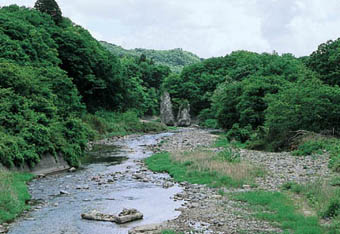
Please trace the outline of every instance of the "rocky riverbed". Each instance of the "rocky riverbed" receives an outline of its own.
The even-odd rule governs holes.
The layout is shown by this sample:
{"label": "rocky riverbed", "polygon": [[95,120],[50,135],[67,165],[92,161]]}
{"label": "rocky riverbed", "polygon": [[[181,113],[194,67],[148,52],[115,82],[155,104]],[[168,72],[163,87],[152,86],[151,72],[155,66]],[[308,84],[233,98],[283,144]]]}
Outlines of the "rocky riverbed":
{"label": "rocky riverbed", "polygon": [[[148,233],[156,233],[162,229],[176,230],[176,232],[193,233],[277,233],[282,231],[269,223],[262,220],[257,220],[252,217],[253,212],[247,204],[233,200],[230,197],[233,193],[254,190],[254,189],[277,190],[285,183],[291,181],[299,183],[305,183],[315,181],[321,178],[326,179],[331,177],[332,173],[328,168],[328,155],[301,157],[292,156],[291,154],[286,152],[280,153],[272,153],[247,150],[242,149],[240,152],[241,160],[246,161],[254,165],[259,166],[266,172],[266,176],[256,179],[257,188],[253,188],[246,185],[243,188],[237,189],[232,188],[228,189],[215,189],[202,185],[194,185],[186,183],[179,184],[183,188],[183,192],[176,194],[172,199],[184,201],[182,207],[176,210],[181,211],[181,215],[175,219],[166,222],[158,226],[158,231],[156,228]],[[213,151],[223,150],[213,146],[217,136],[206,131],[197,129],[189,129],[168,137],[159,144],[151,147],[155,152],[166,151],[172,152],[185,151],[193,151],[199,148],[208,148]],[[130,233],[145,233],[141,227],[139,230],[133,231]],[[223,192],[224,196],[220,195]]]}
{"label": "rocky riverbed", "polygon": [[[136,226],[163,222],[167,220],[176,218],[181,212],[175,210],[181,207],[183,200],[174,201],[171,197],[183,191],[181,187],[171,182],[171,178],[166,174],[155,174],[145,168],[143,164],[144,159],[153,153],[147,149],[147,145],[154,145],[173,133],[153,134],[155,135],[131,136],[118,139],[114,138],[96,142],[92,147],[94,151],[85,158],[86,162],[81,169],[74,172],[64,172],[35,179],[28,185],[32,198],[31,204],[32,208],[15,222],[6,227],[0,227],[0,231],[5,228],[5,231],[14,234],[102,234],[127,234],[128,230]],[[125,208],[136,209],[143,214],[144,219],[124,224],[86,220],[81,218],[81,214],[87,213],[95,210],[104,214],[118,214]]]}
{"label": "rocky riverbed", "polygon": [[[185,183],[176,183],[166,174],[160,174],[149,171],[142,161],[154,152],[165,151],[194,151],[200,148],[207,148],[216,152],[223,149],[213,147],[218,136],[208,131],[195,128],[186,128],[173,133],[106,139],[92,144],[91,148],[95,149],[98,145],[102,146],[98,154],[90,155],[82,170],[57,174],[34,180],[30,185],[30,189],[33,199],[31,203],[33,208],[17,221],[8,226],[0,226],[0,231],[4,229],[13,234],[25,233],[40,234],[110,233],[159,233],[167,228],[178,232],[195,233],[277,233],[282,231],[264,220],[257,220],[252,216],[253,212],[247,204],[231,199],[231,195],[236,192],[242,192],[256,189],[277,190],[286,182],[291,181],[303,183],[332,176],[332,172],[327,168],[328,159],[327,155],[316,157],[298,157],[292,156],[288,153],[270,153],[244,150],[240,150],[241,159],[263,168],[268,174],[263,178],[258,178],[256,182],[257,188],[247,186],[237,189],[233,188],[215,189],[202,185],[196,185]],[[124,208],[135,208],[143,213],[143,220],[121,225],[104,222],[90,221],[81,219],[81,214],[93,210],[108,214],[117,214]]]}

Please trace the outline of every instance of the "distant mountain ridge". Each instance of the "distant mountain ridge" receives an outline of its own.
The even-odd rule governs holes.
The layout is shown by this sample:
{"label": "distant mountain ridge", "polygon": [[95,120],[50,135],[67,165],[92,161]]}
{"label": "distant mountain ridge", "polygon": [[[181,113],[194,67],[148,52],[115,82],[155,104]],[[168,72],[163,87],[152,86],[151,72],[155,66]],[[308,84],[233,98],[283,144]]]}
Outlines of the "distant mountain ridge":
{"label": "distant mountain ridge", "polygon": [[143,54],[148,58],[153,60],[155,63],[168,66],[170,67],[172,71],[176,72],[180,72],[183,68],[185,66],[200,62],[204,60],[199,57],[191,52],[185,51],[179,48],[168,50],[162,50],[144,49],[138,48],[129,50],[117,45],[103,41],[100,41],[101,44],[112,53],[120,57],[129,56],[139,57]]}

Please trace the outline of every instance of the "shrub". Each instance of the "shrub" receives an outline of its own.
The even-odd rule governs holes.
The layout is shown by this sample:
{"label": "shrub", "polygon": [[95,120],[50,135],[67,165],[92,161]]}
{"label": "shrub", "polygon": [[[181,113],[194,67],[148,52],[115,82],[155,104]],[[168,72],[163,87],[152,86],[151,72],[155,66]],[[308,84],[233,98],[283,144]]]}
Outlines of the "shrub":
{"label": "shrub", "polygon": [[338,104],[340,100],[340,89],[337,87],[331,87],[327,85],[323,85],[319,80],[312,78],[303,80],[291,85],[277,94],[267,96],[265,99],[268,104],[268,107],[266,111],[266,119],[265,126],[269,129],[268,138],[267,138],[270,143],[275,143],[274,149],[278,150],[287,147],[289,138],[293,136],[294,132],[300,130],[305,130],[315,132],[319,132],[323,130],[330,130],[334,129],[336,133],[340,128],[339,113],[340,109]]}
{"label": "shrub", "polygon": [[232,128],[228,131],[226,135],[229,140],[233,140],[238,141],[243,143],[250,139],[251,133],[252,133],[252,129],[250,125],[247,126],[243,128],[240,127],[238,123],[235,123]]}
{"label": "shrub", "polygon": [[218,158],[224,161],[226,161],[232,163],[236,163],[240,162],[240,154],[235,148],[234,151],[231,147],[227,147],[229,148],[225,148],[222,152],[221,150],[217,155]]}
{"label": "shrub", "polygon": [[340,199],[338,196],[337,198],[333,198],[329,203],[326,208],[326,209],[322,214],[323,217],[326,218],[333,218],[340,215]]}
{"label": "shrub", "polygon": [[311,140],[313,141],[308,141],[298,146],[298,149],[292,152],[293,155],[299,156],[303,156],[315,154],[321,154],[325,148],[324,144],[322,142],[318,141]]}

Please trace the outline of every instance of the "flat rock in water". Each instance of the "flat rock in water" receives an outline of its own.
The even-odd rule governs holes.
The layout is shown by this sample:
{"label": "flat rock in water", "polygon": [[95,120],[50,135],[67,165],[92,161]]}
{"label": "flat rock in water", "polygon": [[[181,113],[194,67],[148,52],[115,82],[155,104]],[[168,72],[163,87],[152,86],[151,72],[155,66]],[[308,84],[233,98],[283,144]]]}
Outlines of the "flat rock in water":
{"label": "flat rock in water", "polygon": [[117,215],[105,214],[101,213],[95,210],[92,211],[88,213],[84,213],[80,215],[83,219],[99,221],[114,222],[118,224],[122,224],[130,222],[137,220],[143,219],[143,214],[135,209],[123,209],[123,211],[116,216]]}
{"label": "flat rock in water", "polygon": [[117,217],[115,215],[105,214],[99,212],[95,210],[92,211],[88,213],[85,213],[81,214],[81,216],[83,219],[99,221],[114,222],[115,222]]}

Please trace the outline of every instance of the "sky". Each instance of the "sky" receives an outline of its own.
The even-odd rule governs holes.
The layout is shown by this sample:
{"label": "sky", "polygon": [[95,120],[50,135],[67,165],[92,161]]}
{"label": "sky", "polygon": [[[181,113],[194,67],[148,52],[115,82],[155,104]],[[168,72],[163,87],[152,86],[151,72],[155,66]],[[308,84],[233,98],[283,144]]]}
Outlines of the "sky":
{"label": "sky", "polygon": [[[160,49],[167,49],[180,48],[194,53],[203,58],[223,56],[237,50],[247,50],[261,53],[266,52],[291,53],[297,56],[303,56],[308,55],[317,49],[318,45],[332,39],[340,38],[340,0],[334,0],[111,0],[57,0],[64,16],[87,29],[95,38],[119,45],[127,49],[137,48]],[[15,4],[33,7],[35,0],[0,0],[0,6]]]}

